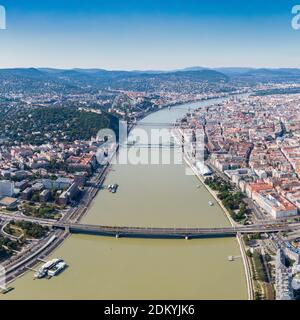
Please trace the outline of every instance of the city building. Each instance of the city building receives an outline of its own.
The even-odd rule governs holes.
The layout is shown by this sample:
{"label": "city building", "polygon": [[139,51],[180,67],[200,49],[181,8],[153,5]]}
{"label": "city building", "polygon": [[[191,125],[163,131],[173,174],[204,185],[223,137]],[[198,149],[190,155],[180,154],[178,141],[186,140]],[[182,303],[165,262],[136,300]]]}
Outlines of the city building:
{"label": "city building", "polygon": [[286,199],[275,192],[271,192],[261,191],[263,192],[255,193],[253,197],[253,198],[257,203],[258,205],[275,219],[279,219],[288,217],[295,216],[298,214],[298,210],[296,206]]}
{"label": "city building", "polygon": [[6,181],[0,181],[0,197],[8,196],[9,197],[13,196],[14,192],[14,182],[9,181],[5,180]]}
{"label": "city building", "polygon": [[22,199],[25,200],[30,200],[33,193],[33,189],[30,187],[29,187],[25,189],[21,194]]}
{"label": "city building", "polygon": [[77,172],[76,174],[75,172],[74,178],[74,182],[78,184],[78,185],[82,187],[83,186],[86,184],[87,177],[87,173],[85,172]]}
{"label": "city building", "polygon": [[246,186],[246,193],[249,198],[254,198],[259,192],[264,191],[272,191],[274,186],[268,183],[262,182],[264,181],[258,181],[260,182],[251,183]]}
{"label": "city building", "polygon": [[1,199],[0,200],[0,206],[7,207],[5,208],[12,209],[16,209],[18,204],[18,199],[10,197],[5,197]]}
{"label": "city building", "polygon": [[61,205],[67,205],[71,200],[75,200],[79,193],[78,185],[75,183],[73,183],[68,189],[61,194],[58,200],[58,203]]}
{"label": "city building", "polygon": [[61,177],[55,180],[45,179],[42,180],[42,181],[44,188],[51,190],[65,190],[69,188],[72,184],[73,183],[73,179],[65,178]]}
{"label": "city building", "polygon": [[198,161],[196,164],[196,166],[202,176],[208,176],[212,175],[212,172],[209,167],[202,162]]}
{"label": "city building", "polygon": [[276,276],[275,278],[276,300],[293,300],[294,298],[293,290],[292,285],[292,278],[290,270],[285,266],[285,258],[284,254],[282,250],[278,250],[276,258]]}
{"label": "city building", "polygon": [[40,198],[40,202],[46,202],[50,199],[51,193],[50,191],[45,189],[46,190],[44,190],[40,193],[40,197],[38,198]]}

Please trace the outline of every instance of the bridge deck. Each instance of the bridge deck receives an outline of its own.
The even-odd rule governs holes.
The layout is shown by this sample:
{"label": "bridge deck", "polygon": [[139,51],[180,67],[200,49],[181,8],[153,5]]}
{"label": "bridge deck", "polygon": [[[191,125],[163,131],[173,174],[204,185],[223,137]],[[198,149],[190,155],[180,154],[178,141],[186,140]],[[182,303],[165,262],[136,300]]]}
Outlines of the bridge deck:
{"label": "bridge deck", "polygon": [[88,225],[74,223],[70,223],[62,221],[58,222],[53,220],[41,219],[32,217],[18,216],[12,216],[6,213],[0,213],[1,218],[7,221],[28,221],[52,228],[66,230],[72,233],[79,233],[108,236],[114,236],[135,237],[144,238],[148,237],[161,238],[172,237],[170,238],[203,237],[219,237],[234,236],[238,234],[265,233],[271,233],[293,231],[300,231],[300,222],[293,222],[289,223],[280,221],[276,222],[262,222],[256,225],[219,228],[148,228],[144,227],[110,226]]}
{"label": "bridge deck", "polygon": [[77,224],[61,224],[59,223],[54,225],[54,227],[68,230],[72,233],[80,233],[119,237],[136,237],[145,238],[149,237],[160,238],[183,238],[219,237],[235,236],[238,234],[265,233],[270,233],[300,229],[300,224],[266,225],[248,226],[221,228],[154,228],[132,227],[121,227],[101,226]]}

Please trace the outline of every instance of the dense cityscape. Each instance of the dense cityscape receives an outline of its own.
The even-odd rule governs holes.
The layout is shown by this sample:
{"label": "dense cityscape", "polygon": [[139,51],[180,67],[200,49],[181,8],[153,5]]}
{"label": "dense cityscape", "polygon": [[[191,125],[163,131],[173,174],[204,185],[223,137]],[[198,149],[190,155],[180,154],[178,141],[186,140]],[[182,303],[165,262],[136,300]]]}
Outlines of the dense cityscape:
{"label": "dense cityscape", "polygon": [[[74,223],[78,223],[88,211],[89,205],[100,189],[106,188],[113,193],[117,192],[118,185],[105,186],[105,179],[111,168],[110,162],[103,166],[101,159],[107,158],[110,152],[104,140],[96,137],[101,129],[112,129],[118,137],[119,119],[128,121],[130,131],[144,117],[154,112],[182,104],[221,99],[209,106],[195,109],[176,121],[171,131],[177,140],[186,161],[223,209],[234,228],[246,228],[237,233],[247,278],[249,299],[297,299],[300,287],[299,277],[300,259],[298,213],[300,208],[299,151],[299,118],[300,86],[293,78],[296,71],[276,70],[270,77],[266,70],[247,70],[231,76],[215,71],[193,68],[173,73],[135,74],[136,80],[127,80],[128,75],[119,74],[116,80],[109,80],[109,87],[99,87],[94,71],[91,77],[82,75],[88,71],[70,71],[73,78],[76,73],[76,81],[68,78],[68,87],[64,87],[67,75],[56,77],[64,72],[55,70],[55,77],[46,75],[50,72],[28,69],[0,70],[1,82],[1,178],[0,182],[1,228],[1,262],[7,269],[8,280],[12,281],[35,266],[38,260],[43,261],[68,235]],[[44,277],[46,267],[49,275],[54,275],[67,265],[59,259],[35,273],[37,278]],[[204,154],[197,155],[197,144],[196,131],[204,136]],[[266,224],[266,232],[259,230],[254,233],[250,226],[260,226]],[[277,222],[283,231],[275,232],[269,231]],[[145,77],[149,83],[148,92],[141,86],[139,80],[145,85]],[[182,234],[189,239],[189,230]],[[29,78],[32,88],[26,85]],[[10,292],[11,286],[2,292]],[[161,88],[156,91],[158,82]]]}
{"label": "dense cityscape", "polygon": [[[207,155],[206,166],[196,158],[196,169],[200,174],[208,176],[205,181],[210,188],[218,192],[219,197],[235,223],[247,225],[251,225],[264,221],[273,220],[289,222],[298,221],[299,205],[299,142],[298,138],[299,126],[299,95],[276,95],[258,96],[254,94],[245,98],[232,98],[224,102],[206,109],[200,109],[182,120],[181,130],[185,128],[191,128],[195,130],[203,130],[206,140]],[[299,273],[299,234],[292,230],[279,234],[247,236],[243,238],[251,264],[250,271],[255,283],[255,291],[256,297],[273,298],[272,289],[267,285],[274,284],[276,289],[276,296],[279,300],[286,299],[294,299],[297,295]],[[193,134],[183,134],[184,138],[192,142]],[[193,149],[189,153],[193,157]]]}
{"label": "dense cityscape", "polygon": [[[293,0],[266,0],[262,1],[220,0],[109,0],[72,1],[42,0],[0,0],[0,302],[35,301],[77,301],[67,306],[68,315],[83,309],[86,318],[92,312],[100,316],[202,318],[206,307],[210,316],[230,314],[264,316],[255,307],[261,306],[267,313],[279,309],[287,314],[291,304],[300,300],[300,64],[299,59],[300,5]],[[92,303],[79,307],[81,301],[96,300],[94,312]],[[46,306],[43,311],[57,312],[57,308]],[[281,307],[280,301],[289,301],[287,307]],[[14,309],[24,314],[24,305]],[[2,310],[12,311],[10,304]],[[242,301],[240,310],[237,301]]]}

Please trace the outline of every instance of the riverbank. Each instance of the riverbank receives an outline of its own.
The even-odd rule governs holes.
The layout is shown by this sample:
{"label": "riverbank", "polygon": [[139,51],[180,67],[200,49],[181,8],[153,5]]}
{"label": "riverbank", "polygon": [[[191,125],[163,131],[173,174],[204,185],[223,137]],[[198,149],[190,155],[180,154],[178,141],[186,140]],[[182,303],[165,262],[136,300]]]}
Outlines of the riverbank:
{"label": "riverbank", "polygon": [[[253,300],[253,286],[251,276],[250,268],[247,257],[245,251],[243,241],[239,235],[236,236],[238,242],[243,261],[243,262],[245,273],[247,284],[248,298],[249,300]],[[198,171],[187,157],[185,156],[184,158],[186,163],[187,163],[201,182],[210,193],[216,200],[223,210],[227,217],[233,227],[237,226],[236,222],[231,218],[230,214],[223,204],[221,200],[218,198],[217,193],[207,186],[203,178],[199,173]]]}
{"label": "riverbank", "polygon": [[[39,264],[40,259],[46,260],[53,252],[59,248],[70,235],[71,234],[67,232],[58,231],[51,234],[44,240],[38,243],[36,247],[32,247],[27,251],[22,253],[21,257],[12,262],[8,261],[5,265],[7,271],[6,274],[7,279],[7,283],[12,283],[17,279],[23,276],[37,265]],[[97,195],[102,185],[105,180],[110,168],[110,164],[109,162],[97,176],[96,174],[96,180],[97,180],[95,184],[96,188],[94,190],[88,189],[85,194],[79,205],[73,210],[70,209],[70,213],[65,216],[63,221],[66,222],[71,221],[75,222],[79,222],[85,215],[88,211],[92,202]],[[51,241],[44,246],[44,242],[51,238]]]}
{"label": "riverbank", "polygon": [[[204,179],[197,169],[192,161],[186,153],[184,153],[183,158],[186,163],[191,169],[202,184],[207,190],[211,194],[222,209],[226,216],[232,227],[236,227],[238,225],[232,218],[229,212],[218,197],[218,194],[207,185],[205,183]],[[244,268],[247,285],[248,297],[249,301],[254,299],[253,290],[253,283],[252,283],[250,267],[246,254],[244,245],[243,240],[240,235],[236,236],[240,250],[243,261]],[[177,129],[180,136],[183,134],[176,128],[175,131],[172,131],[174,137],[179,143],[180,139],[176,133]]]}
{"label": "riverbank", "polygon": [[254,300],[254,290],[253,283],[251,275],[251,267],[249,263],[249,260],[246,254],[246,251],[244,242],[241,235],[237,235],[237,238],[242,256],[245,272],[247,284],[248,298],[248,300]]}

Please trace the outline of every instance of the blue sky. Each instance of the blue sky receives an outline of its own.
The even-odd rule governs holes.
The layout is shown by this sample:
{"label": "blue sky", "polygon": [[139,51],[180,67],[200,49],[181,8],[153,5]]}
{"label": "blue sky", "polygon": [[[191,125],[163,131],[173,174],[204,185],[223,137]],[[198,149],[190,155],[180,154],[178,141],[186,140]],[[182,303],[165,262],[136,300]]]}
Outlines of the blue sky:
{"label": "blue sky", "polygon": [[271,67],[300,67],[300,30],[296,31],[291,28],[291,10],[294,4],[300,4],[300,0],[178,0],[69,0],[0,0],[0,5],[6,6],[7,16],[7,30],[0,30],[0,67],[51,67],[70,68],[74,67],[118,69],[171,69],[197,65],[211,67],[230,66]]}

